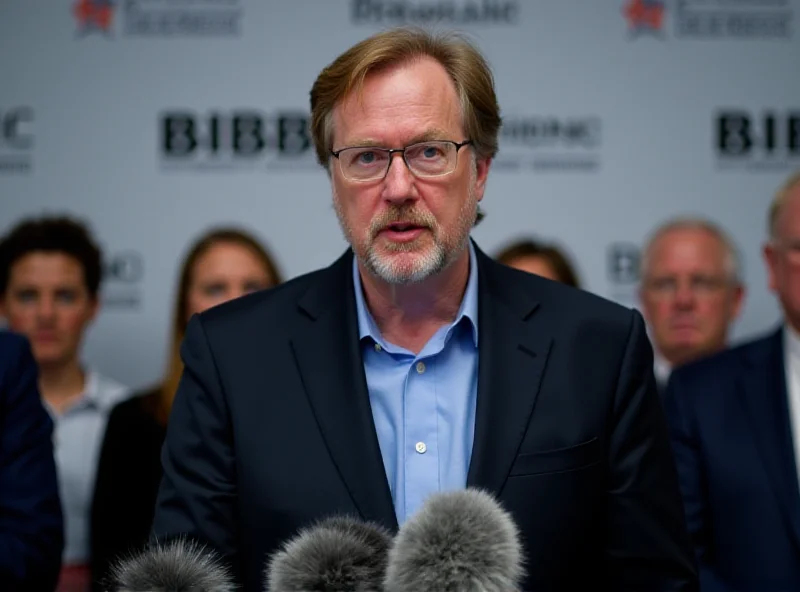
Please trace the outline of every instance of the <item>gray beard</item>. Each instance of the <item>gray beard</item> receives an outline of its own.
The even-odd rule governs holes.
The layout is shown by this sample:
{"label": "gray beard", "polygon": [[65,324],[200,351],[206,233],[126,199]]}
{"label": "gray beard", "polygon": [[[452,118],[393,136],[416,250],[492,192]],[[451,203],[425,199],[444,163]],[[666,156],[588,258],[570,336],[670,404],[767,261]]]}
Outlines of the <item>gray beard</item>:
{"label": "gray beard", "polygon": [[[376,232],[371,228],[365,231],[365,240],[360,243],[356,239],[356,233],[352,227],[348,225],[334,186],[332,183],[334,208],[341,228],[347,241],[351,246],[358,260],[371,275],[391,285],[409,285],[421,282],[445,270],[455,261],[467,247],[471,231],[477,215],[478,203],[475,197],[474,188],[477,172],[474,159],[470,173],[470,195],[459,213],[454,230],[450,237],[442,237],[440,227],[430,215],[428,231],[432,234],[433,244],[429,249],[419,253],[412,263],[397,264],[390,256],[380,254],[375,244]],[[420,247],[415,240],[409,243],[394,243],[387,250],[396,253],[412,252]]]}

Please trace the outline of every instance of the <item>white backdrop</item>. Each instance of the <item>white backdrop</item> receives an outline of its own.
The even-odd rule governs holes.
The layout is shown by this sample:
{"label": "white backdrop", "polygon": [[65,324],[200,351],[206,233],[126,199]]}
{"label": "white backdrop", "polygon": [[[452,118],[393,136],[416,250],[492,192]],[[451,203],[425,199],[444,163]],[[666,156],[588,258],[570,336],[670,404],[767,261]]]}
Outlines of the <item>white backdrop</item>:
{"label": "white backdrop", "polygon": [[[670,215],[697,214],[712,217],[732,233],[742,252],[749,291],[744,312],[734,331],[736,340],[761,332],[777,320],[777,308],[766,287],[760,254],[767,206],[774,190],[792,169],[800,166],[800,33],[796,33],[800,0],[689,0],[670,2],[638,0],[406,0],[127,0],[5,0],[0,9],[0,233],[27,215],[67,212],[88,220],[107,253],[111,276],[104,286],[105,308],[88,335],[84,357],[102,371],[136,388],[156,380],[163,369],[176,268],[187,244],[210,224],[237,223],[257,233],[275,252],[286,276],[291,277],[328,264],[346,247],[332,210],[326,177],[296,131],[308,109],[308,92],[318,71],[354,42],[390,25],[412,23],[464,30],[482,47],[493,67],[506,128],[483,205],[488,215],[473,235],[489,253],[515,237],[531,234],[565,244],[576,261],[586,289],[634,306],[636,276],[626,273],[640,243],[654,225]],[[173,132],[187,112],[195,117],[200,141],[193,154],[182,159],[165,153],[165,117],[171,117]],[[234,155],[227,137],[235,113],[243,126],[256,115],[261,118],[266,146],[255,155]],[[218,116],[219,147],[213,155],[207,143],[207,121],[212,112]],[[748,146],[734,129],[747,117],[752,141],[747,152],[734,157],[723,154]],[[717,118],[726,112],[729,132],[720,146]],[[185,136],[171,135],[173,151],[186,148]],[[252,148],[245,133],[240,149]]]}

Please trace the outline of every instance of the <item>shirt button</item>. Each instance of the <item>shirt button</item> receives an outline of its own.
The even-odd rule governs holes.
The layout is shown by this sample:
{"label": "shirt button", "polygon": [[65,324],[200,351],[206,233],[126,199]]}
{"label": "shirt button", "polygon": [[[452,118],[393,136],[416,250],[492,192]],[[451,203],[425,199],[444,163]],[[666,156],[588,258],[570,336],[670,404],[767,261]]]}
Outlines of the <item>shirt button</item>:
{"label": "shirt button", "polygon": [[423,442],[420,442],[416,443],[415,448],[418,453],[423,454],[426,452],[427,448],[425,443]]}
{"label": "shirt button", "polygon": [[374,350],[377,352],[381,352],[382,350],[382,348],[380,344],[376,343],[374,345]]}
{"label": "shirt button", "polygon": [[426,367],[424,363],[420,361],[416,365],[416,369],[419,374],[421,374],[425,372]]}

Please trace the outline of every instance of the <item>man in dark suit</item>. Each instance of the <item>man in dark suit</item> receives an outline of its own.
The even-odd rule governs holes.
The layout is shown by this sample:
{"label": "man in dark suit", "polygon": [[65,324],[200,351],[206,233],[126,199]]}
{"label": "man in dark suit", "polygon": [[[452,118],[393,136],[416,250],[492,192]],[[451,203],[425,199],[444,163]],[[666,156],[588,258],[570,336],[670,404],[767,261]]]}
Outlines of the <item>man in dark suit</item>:
{"label": "man in dark suit", "polygon": [[37,590],[46,591],[54,589],[59,575],[63,545],[63,523],[51,437],[53,424],[41,401],[37,385],[38,371],[27,342],[23,337],[6,331],[0,331],[0,589],[10,591]]}
{"label": "man in dark suit", "polygon": [[778,192],[769,217],[770,239],[764,250],[769,271],[770,287],[779,295],[786,321],[781,328],[769,335],[675,370],[668,384],[664,399],[684,497],[688,525],[699,559],[702,589],[710,592],[763,590],[773,592],[800,590],[800,494],[798,490],[798,463],[800,448],[800,243],[800,175],[795,176]]}
{"label": "man in dark suit", "polygon": [[312,128],[318,159],[330,174],[335,211],[351,248],[330,267],[195,316],[189,325],[182,350],[186,368],[172,411],[163,454],[164,476],[154,521],[154,534],[163,538],[189,534],[223,553],[248,591],[262,590],[265,559],[300,528],[332,514],[352,513],[395,530],[434,492],[474,486],[491,491],[513,515],[523,534],[528,573],[524,589],[695,590],[696,578],[666,427],[654,383],[651,351],[641,315],[578,290],[494,263],[469,239],[497,144],[500,121],[490,70],[476,49],[459,39],[394,29],[358,43],[321,72],[311,92]]}

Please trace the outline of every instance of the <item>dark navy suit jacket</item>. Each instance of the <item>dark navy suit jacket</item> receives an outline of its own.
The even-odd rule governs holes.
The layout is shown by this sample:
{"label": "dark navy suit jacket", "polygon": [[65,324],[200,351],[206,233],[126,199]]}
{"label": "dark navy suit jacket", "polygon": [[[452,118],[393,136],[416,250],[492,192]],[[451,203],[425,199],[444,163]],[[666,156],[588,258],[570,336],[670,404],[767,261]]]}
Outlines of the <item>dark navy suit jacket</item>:
{"label": "dark navy suit jacket", "polygon": [[786,592],[800,590],[800,495],[792,441],[784,367],[782,334],[780,330],[768,336],[728,350],[714,356],[676,369],[671,376],[664,396],[684,499],[688,525],[699,559],[702,590],[712,592]]}
{"label": "dark navy suit jacket", "polygon": [[[663,411],[654,383],[652,353],[640,314],[585,292],[495,263],[476,247],[478,263],[479,371],[474,446],[466,484],[491,491],[513,516],[523,536],[527,571],[524,590],[696,590],[695,561],[687,535],[676,472]],[[353,514],[395,530],[398,526],[371,411],[359,341],[350,250],[329,268],[301,277],[273,289],[234,300],[192,318],[182,350],[186,368],[173,407],[162,457],[164,473],[154,520],[154,532],[160,539],[188,534],[212,546],[229,560],[247,592],[262,591],[267,557],[302,527],[335,513]]]}
{"label": "dark navy suit jacket", "polygon": [[63,546],[63,523],[52,444],[53,422],[42,404],[37,383],[38,371],[27,341],[22,337],[7,331],[0,331],[0,591],[52,591],[55,587],[60,569]]}

